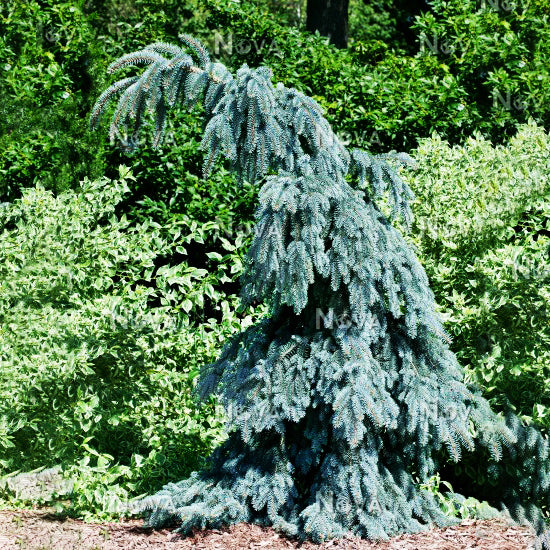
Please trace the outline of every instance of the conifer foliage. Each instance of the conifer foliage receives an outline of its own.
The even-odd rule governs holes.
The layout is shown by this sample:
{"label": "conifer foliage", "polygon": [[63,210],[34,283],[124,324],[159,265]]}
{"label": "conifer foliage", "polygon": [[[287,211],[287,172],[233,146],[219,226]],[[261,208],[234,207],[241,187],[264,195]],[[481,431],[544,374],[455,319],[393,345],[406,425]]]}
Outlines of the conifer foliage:
{"label": "conifer foliage", "polygon": [[[411,218],[410,201],[414,196],[385,156],[356,149],[350,151],[338,140],[314,99],[280,84],[272,85],[270,69],[242,67],[234,74],[210,59],[206,49],[195,39],[182,34],[183,48],[159,42],[114,61],[109,72],[141,63],[148,66],[142,74],[117,81],[100,96],[90,118],[95,127],[110,100],[120,94],[111,123],[112,139],[121,129],[137,131],[149,112],[156,121],[155,145],[161,141],[169,108],[182,105],[189,108],[202,101],[204,117],[205,176],[212,170],[218,157],[225,157],[239,179],[257,183],[260,188],[254,236],[247,254],[241,296],[243,306],[255,300],[269,303],[269,314],[260,322],[229,339],[216,362],[203,367],[196,390],[201,399],[217,394],[228,412],[228,438],[212,454],[205,469],[140,501],[148,526],[159,527],[177,521],[185,534],[193,528],[212,528],[243,521],[273,526],[281,532],[317,541],[351,534],[373,539],[426,529],[431,524],[443,526],[456,522],[442,513],[433,494],[421,486],[438,470],[442,456],[459,462],[463,453],[478,452],[487,457],[488,474],[495,483],[493,504],[509,510],[514,519],[531,522],[539,533],[538,547],[547,548],[543,510],[549,503],[550,476],[548,439],[513,415],[495,415],[477,388],[464,383],[462,370],[449,347],[424,270],[391,220],[398,219],[406,226]],[[396,162],[411,163],[410,156],[393,155]]]}

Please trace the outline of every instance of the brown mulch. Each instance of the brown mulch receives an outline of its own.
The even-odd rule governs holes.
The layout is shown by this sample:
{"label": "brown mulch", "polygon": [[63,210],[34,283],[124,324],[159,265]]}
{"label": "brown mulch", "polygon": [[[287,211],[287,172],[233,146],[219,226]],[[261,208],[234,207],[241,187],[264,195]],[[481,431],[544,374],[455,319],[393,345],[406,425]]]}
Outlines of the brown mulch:
{"label": "brown mulch", "polygon": [[367,550],[371,549],[392,550],[524,550],[533,548],[534,532],[527,527],[514,525],[502,519],[480,520],[466,520],[457,526],[443,529],[438,528],[417,534],[400,535],[384,542],[377,543],[359,539],[346,539],[334,540],[318,545],[308,542],[301,544],[296,540],[277,534],[273,529],[242,523],[223,530],[209,530],[196,532],[193,536],[183,537],[171,529],[155,530],[142,528],[143,520],[126,520],[120,523],[91,524],[72,519],[59,520],[48,510],[0,511],[0,550],[90,550],[193,549],[202,550],[279,549],[300,548],[304,550],[325,549]]}

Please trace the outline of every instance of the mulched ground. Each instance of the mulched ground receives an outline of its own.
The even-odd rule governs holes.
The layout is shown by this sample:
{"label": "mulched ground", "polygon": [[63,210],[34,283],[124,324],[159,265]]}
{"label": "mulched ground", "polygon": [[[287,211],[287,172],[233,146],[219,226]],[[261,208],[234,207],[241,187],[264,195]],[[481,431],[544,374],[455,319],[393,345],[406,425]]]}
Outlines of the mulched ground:
{"label": "mulched ground", "polygon": [[523,550],[534,548],[534,533],[529,528],[511,524],[502,519],[482,520],[467,520],[458,526],[444,529],[435,529],[419,534],[398,536],[387,541],[376,543],[358,539],[346,539],[334,540],[318,545],[308,542],[301,544],[295,540],[279,535],[271,529],[247,524],[239,524],[223,530],[201,531],[190,537],[182,537],[171,529],[155,530],[146,530],[141,527],[143,520],[129,520],[119,523],[90,524],[71,519],[60,520],[47,510],[0,511],[0,550],[7,550],[140,550],[145,549],[198,550],[285,549],[300,548],[304,550],[323,549],[371,550]]}

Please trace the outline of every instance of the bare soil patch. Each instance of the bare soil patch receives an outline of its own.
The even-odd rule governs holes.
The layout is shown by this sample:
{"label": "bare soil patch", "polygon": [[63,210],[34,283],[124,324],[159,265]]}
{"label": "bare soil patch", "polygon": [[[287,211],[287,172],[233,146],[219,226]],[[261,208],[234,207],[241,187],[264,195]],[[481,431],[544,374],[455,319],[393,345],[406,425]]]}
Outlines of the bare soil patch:
{"label": "bare soil patch", "polygon": [[522,550],[534,548],[534,532],[528,527],[514,525],[503,519],[479,520],[466,520],[457,526],[443,529],[434,529],[418,534],[401,535],[384,542],[377,543],[359,539],[346,539],[334,540],[318,545],[308,542],[301,544],[296,540],[277,534],[273,529],[242,523],[226,529],[198,531],[193,536],[183,537],[171,529],[154,530],[142,528],[143,520],[138,519],[115,523],[91,524],[72,519],[59,519],[46,509],[33,510],[0,511],[0,550],[7,550],[140,550],[145,549],[198,550],[285,549],[300,548],[304,550],[320,549],[379,550]]}

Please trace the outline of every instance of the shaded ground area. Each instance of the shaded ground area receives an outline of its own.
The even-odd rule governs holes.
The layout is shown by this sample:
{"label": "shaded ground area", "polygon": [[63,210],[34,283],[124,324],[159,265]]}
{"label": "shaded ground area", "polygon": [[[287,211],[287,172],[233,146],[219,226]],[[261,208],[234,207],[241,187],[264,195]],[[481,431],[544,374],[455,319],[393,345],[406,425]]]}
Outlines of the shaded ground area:
{"label": "shaded ground area", "polygon": [[366,550],[522,550],[534,548],[534,533],[529,528],[509,524],[504,519],[480,520],[466,520],[458,526],[444,529],[434,529],[420,534],[399,536],[385,542],[375,543],[358,539],[343,539],[318,545],[308,542],[300,545],[298,541],[279,535],[270,529],[248,524],[238,524],[228,529],[201,531],[190,537],[182,537],[171,529],[155,530],[146,530],[141,527],[143,520],[129,520],[119,523],[90,524],[71,519],[59,520],[47,510],[21,510],[17,511],[0,511],[0,550],[88,550],[195,549],[200,550],[280,549],[299,548],[306,550],[329,548],[333,549]]}

